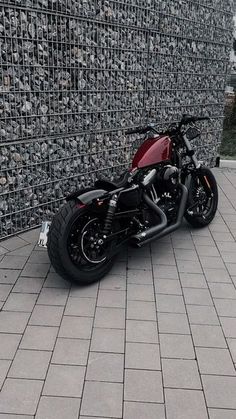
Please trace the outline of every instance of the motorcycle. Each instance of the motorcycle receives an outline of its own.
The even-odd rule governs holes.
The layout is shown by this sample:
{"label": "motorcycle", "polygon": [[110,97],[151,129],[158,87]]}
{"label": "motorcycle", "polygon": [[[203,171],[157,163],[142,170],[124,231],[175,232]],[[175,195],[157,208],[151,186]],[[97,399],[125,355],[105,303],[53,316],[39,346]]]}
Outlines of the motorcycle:
{"label": "motorcycle", "polygon": [[115,261],[116,256],[126,244],[130,244],[137,247],[141,247],[174,231],[179,228],[184,217],[194,227],[199,228],[207,226],[214,218],[218,204],[218,192],[216,180],[211,170],[197,160],[191,141],[201,134],[196,122],[210,119],[206,117],[197,117],[190,115],[183,115],[180,123],[171,125],[165,132],[159,132],[152,126],[140,127],[126,131],[127,135],[144,134],[144,140],[133,158],[132,167],[128,170],[117,180],[111,180],[103,177],[97,180],[93,187],[79,190],[66,197],[67,202],[54,217],[49,229],[47,246],[50,260],[56,272],[66,279],[81,284],[89,284],[99,280],[109,272]]}

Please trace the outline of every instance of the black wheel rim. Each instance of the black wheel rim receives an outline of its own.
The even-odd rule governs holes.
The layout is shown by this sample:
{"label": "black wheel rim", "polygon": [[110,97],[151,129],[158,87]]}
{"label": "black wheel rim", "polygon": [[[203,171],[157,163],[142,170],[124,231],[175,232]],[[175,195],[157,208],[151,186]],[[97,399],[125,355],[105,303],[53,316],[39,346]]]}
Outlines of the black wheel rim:
{"label": "black wheel rim", "polygon": [[210,194],[203,185],[199,177],[196,177],[193,190],[193,195],[192,193],[195,209],[194,211],[195,215],[198,215],[205,219],[209,218],[210,214],[211,215],[214,204],[214,194],[212,190],[211,190]]}
{"label": "black wheel rim", "polygon": [[[70,229],[67,240],[67,248],[69,256],[71,260],[74,265],[82,270],[87,272],[96,270],[99,267],[107,262],[107,252],[108,250],[105,244],[101,244],[98,249],[93,243],[101,237],[102,222],[98,218],[86,215],[82,216],[80,215],[73,223]],[[97,236],[97,239],[93,241],[90,239]]]}

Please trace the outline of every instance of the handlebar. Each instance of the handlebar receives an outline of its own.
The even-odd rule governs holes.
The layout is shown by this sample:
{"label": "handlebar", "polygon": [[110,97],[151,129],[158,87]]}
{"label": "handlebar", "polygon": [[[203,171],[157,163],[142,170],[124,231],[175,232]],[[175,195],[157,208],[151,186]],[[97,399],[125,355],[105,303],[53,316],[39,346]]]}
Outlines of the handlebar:
{"label": "handlebar", "polygon": [[[210,117],[205,116],[207,117],[201,116],[199,117],[191,115],[185,114],[182,118],[179,124],[176,128],[179,129],[183,126],[186,125],[197,122],[198,121],[210,120]],[[145,134],[151,131],[152,131],[158,134],[158,132],[154,127],[149,125],[150,126],[142,127],[137,127],[132,129],[128,129],[125,133],[126,135],[139,134]]]}
{"label": "handlebar", "polygon": [[130,129],[126,131],[125,132],[126,135],[137,134],[145,134],[150,131],[155,131],[156,133],[156,130],[151,126],[148,126],[144,127],[139,127],[132,129]]}

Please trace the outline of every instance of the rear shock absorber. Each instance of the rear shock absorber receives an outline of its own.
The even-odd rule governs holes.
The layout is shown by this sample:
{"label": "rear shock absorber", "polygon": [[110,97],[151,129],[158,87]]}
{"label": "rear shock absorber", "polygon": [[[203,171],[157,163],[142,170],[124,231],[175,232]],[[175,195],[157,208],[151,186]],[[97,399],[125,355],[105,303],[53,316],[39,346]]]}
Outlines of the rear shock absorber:
{"label": "rear shock absorber", "polygon": [[113,195],[113,196],[109,202],[107,213],[104,225],[103,233],[106,237],[109,232],[110,234],[113,219],[116,209],[118,200],[118,196],[117,195]]}

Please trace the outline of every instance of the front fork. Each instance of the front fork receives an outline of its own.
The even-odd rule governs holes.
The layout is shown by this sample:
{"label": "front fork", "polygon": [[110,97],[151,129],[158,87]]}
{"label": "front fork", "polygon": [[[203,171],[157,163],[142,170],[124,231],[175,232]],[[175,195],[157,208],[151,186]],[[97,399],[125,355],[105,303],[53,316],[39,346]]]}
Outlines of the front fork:
{"label": "front fork", "polygon": [[183,136],[183,137],[185,145],[187,150],[187,154],[191,159],[194,165],[195,169],[200,169],[201,165],[201,164],[198,160],[196,156],[193,148],[191,144],[186,135]]}

